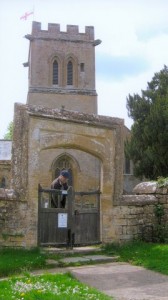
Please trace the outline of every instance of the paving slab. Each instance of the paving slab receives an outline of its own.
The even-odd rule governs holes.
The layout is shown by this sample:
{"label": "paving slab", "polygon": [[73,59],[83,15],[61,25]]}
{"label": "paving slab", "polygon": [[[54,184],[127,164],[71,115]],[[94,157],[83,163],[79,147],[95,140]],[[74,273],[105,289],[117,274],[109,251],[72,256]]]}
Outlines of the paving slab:
{"label": "paving slab", "polygon": [[152,271],[144,269],[143,267],[133,266],[127,263],[110,263],[85,266],[77,267],[71,267],[67,268],[77,279],[84,283],[96,288],[109,296],[113,296],[115,300],[168,300],[168,276]]}
{"label": "paving slab", "polygon": [[119,258],[117,257],[102,255],[88,255],[86,256],[70,257],[63,258],[59,260],[59,262],[68,263],[87,262],[85,263],[91,262],[95,263],[104,262],[112,262],[117,260]]}
{"label": "paving slab", "polygon": [[102,251],[101,247],[97,246],[84,246],[82,247],[75,247],[71,248],[61,247],[43,247],[42,246],[41,251],[45,253],[64,254],[66,255],[71,254],[85,254]]}
{"label": "paving slab", "polygon": [[90,261],[97,262],[112,262],[116,261],[119,257],[120,256],[115,256],[99,255],[88,255],[86,256]]}
{"label": "paving slab", "polygon": [[61,259],[58,261],[65,263],[70,263],[85,262],[89,262],[89,259],[85,257],[68,257],[66,258]]}

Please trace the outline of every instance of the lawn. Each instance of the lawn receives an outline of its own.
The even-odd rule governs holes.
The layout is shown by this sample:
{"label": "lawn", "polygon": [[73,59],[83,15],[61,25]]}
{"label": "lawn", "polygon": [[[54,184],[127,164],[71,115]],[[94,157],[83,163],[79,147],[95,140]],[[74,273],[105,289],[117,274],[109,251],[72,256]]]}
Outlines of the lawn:
{"label": "lawn", "polygon": [[[51,257],[58,261],[61,257],[60,255],[50,255],[41,253],[39,249],[28,250],[20,249],[0,249],[0,277],[15,275],[15,277],[11,277],[7,280],[0,281],[0,300],[29,300],[58,299],[62,300],[79,299],[89,299],[102,300],[113,299],[100,293],[94,289],[92,289],[76,280],[68,273],[54,275],[48,274],[41,276],[36,276],[24,275],[35,269],[45,269],[47,266],[46,259]],[[143,266],[146,268],[168,275],[168,244],[155,244],[138,241],[131,242],[122,245],[116,244],[109,244],[105,246],[102,246],[102,253],[113,256],[119,256],[119,261],[128,262],[135,265]],[[23,277],[16,277],[19,273]]]}
{"label": "lawn", "polygon": [[[163,244],[147,243],[139,241],[135,241],[121,245],[117,244],[109,244],[102,247],[102,253],[109,255],[113,255],[118,256],[120,261],[128,262],[135,265],[139,265],[149,269],[157,271],[162,273],[168,275],[168,244]],[[11,275],[18,274],[31,271],[37,269],[44,269],[47,267],[46,262],[46,258],[51,258],[57,260],[61,258],[61,255],[56,255],[44,254],[40,252],[40,249],[25,250],[23,249],[0,249],[0,277],[3,277]]]}
{"label": "lawn", "polygon": [[52,300],[73,300],[82,299],[87,300],[85,299],[98,300],[108,300],[112,298],[105,295],[99,292],[95,289],[89,287],[81,283],[72,277],[70,274],[66,273],[67,274],[58,274],[54,275],[48,274],[41,276],[27,276],[20,278],[14,278],[0,282],[0,300]]}
{"label": "lawn", "polygon": [[30,270],[45,268],[46,264],[46,256],[43,254],[41,254],[39,249],[26,250],[24,249],[14,249],[2,248],[4,249],[0,249],[0,277],[3,277],[28,271],[32,271]]}
{"label": "lawn", "polygon": [[168,246],[167,244],[163,244],[147,243],[139,241],[134,241],[136,242],[127,243],[123,245],[111,244],[104,246],[103,249],[104,253],[108,254],[109,255],[119,255],[120,257],[120,261],[128,262],[132,264],[142,266],[148,269],[160,272],[160,273],[168,275]]}
{"label": "lawn", "polygon": [[[63,274],[58,274],[54,275],[50,274],[46,274],[42,276],[30,276],[28,272],[37,269],[46,269],[47,265],[46,262],[46,258],[50,258],[50,255],[42,254],[39,249],[26,250],[22,249],[0,249],[0,277],[10,276],[8,279],[0,281],[0,300],[47,300],[51,299],[66,300],[88,299],[97,300],[108,300],[113,298],[107,296],[100,292],[81,283],[77,280],[67,273]],[[58,255],[54,259],[58,259],[62,256]],[[17,274],[21,275],[21,277],[16,277],[16,273]]]}

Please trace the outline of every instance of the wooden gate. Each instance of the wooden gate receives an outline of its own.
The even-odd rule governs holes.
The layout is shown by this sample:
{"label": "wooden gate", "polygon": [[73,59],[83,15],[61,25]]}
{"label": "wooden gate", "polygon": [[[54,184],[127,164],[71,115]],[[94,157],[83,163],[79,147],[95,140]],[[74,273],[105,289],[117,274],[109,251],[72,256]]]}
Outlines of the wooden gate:
{"label": "wooden gate", "polygon": [[58,203],[58,208],[51,208],[51,198],[53,195],[57,195],[59,204],[63,191],[50,189],[43,189],[39,184],[38,192],[39,206],[38,213],[39,211],[38,224],[38,242],[40,246],[59,246],[63,245],[69,247],[80,245],[88,245],[100,243],[100,191],[84,192],[73,192],[71,187],[68,189],[67,194],[66,207],[61,209]]}

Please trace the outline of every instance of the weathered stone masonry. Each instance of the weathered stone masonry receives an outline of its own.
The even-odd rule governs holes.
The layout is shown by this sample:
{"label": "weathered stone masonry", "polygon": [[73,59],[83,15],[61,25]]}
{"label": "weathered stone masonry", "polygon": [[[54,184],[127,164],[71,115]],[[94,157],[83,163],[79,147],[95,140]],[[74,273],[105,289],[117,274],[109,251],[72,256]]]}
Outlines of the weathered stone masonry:
{"label": "weathered stone masonry", "polygon": [[[136,186],[134,190],[138,195],[123,195],[120,200],[120,204],[114,208],[113,213],[114,226],[116,230],[116,236],[118,236],[118,241],[122,242],[140,238],[140,239],[145,237],[147,240],[151,240],[151,230],[153,226],[157,225],[157,219],[154,212],[156,204],[162,204],[164,208],[163,224],[168,226],[168,188],[157,188],[156,182],[152,185],[156,187],[152,190],[148,191],[148,193],[139,188],[140,185],[142,186],[146,185],[143,183]],[[147,237],[143,235],[149,234]]]}
{"label": "weathered stone masonry", "polygon": [[27,201],[22,201],[18,200],[18,195],[12,190],[10,190],[0,189],[0,246],[21,247],[26,247],[26,244],[24,240],[26,228],[27,228],[26,224],[28,205]]}
{"label": "weathered stone masonry", "polygon": [[[155,204],[163,204],[165,213],[163,217],[163,221],[165,225],[168,224],[168,188],[156,188],[155,192],[151,194],[127,195],[121,197],[119,205],[114,206],[112,210],[112,227],[115,232],[115,239],[107,242],[124,242],[139,238],[142,238],[142,234],[145,228],[147,228],[157,224],[156,217],[154,213]],[[0,245],[18,247],[31,247],[31,241],[33,241],[33,231],[36,231],[36,223],[28,225],[27,220],[31,222],[34,220],[28,213],[29,206],[27,201],[19,201],[16,194],[14,194],[12,190],[8,190],[0,189]],[[24,238],[29,237],[29,242]]]}
{"label": "weathered stone masonry", "polygon": [[[72,111],[53,109],[28,105],[16,104],[15,109],[14,132],[12,150],[12,186],[15,197],[10,200],[3,197],[3,201],[1,215],[1,229],[0,233],[2,245],[10,245],[30,247],[37,246],[38,214],[38,184],[49,186],[52,179],[50,169],[52,160],[51,156],[63,148],[67,153],[73,149],[77,154],[80,150],[81,155],[90,154],[101,161],[102,170],[101,185],[101,238],[102,242],[109,242],[113,239],[116,239],[112,221],[112,214],[113,206],[122,194],[123,184],[123,119],[99,116],[93,114],[79,113]],[[84,173],[79,171],[78,176],[81,180],[76,185],[78,189],[83,190],[85,182],[83,179]],[[89,176],[89,182],[94,183],[94,174]],[[8,222],[11,218],[11,220],[8,227]],[[49,156],[48,151],[52,154]]]}

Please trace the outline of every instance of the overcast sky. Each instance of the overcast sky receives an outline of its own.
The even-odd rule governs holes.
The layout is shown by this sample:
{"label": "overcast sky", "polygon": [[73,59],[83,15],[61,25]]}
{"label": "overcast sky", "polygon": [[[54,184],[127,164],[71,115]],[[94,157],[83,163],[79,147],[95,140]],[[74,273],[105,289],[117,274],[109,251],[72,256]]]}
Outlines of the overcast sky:
{"label": "overcast sky", "polygon": [[[128,94],[141,93],[141,90],[147,88],[147,82],[151,81],[154,73],[158,72],[166,65],[168,65],[168,0],[60,0],[0,0],[0,86],[1,104],[0,115],[0,138],[2,139],[6,131],[9,124],[13,119],[14,103],[26,103],[27,99],[28,83],[28,68],[24,68],[22,64],[28,60],[29,41],[23,37],[31,33],[32,21],[37,21],[42,23],[42,29],[47,29],[48,23],[59,23],[62,31],[66,31],[66,24],[79,25],[79,32],[85,32],[85,26],[94,26],[95,30],[95,39],[101,39],[102,43],[95,48],[96,52],[96,88],[98,95],[98,113],[101,115],[123,118],[126,126],[130,128],[132,121],[127,115],[126,102],[126,98]],[[26,12],[31,12],[34,8],[34,13],[26,21],[19,19]]]}

